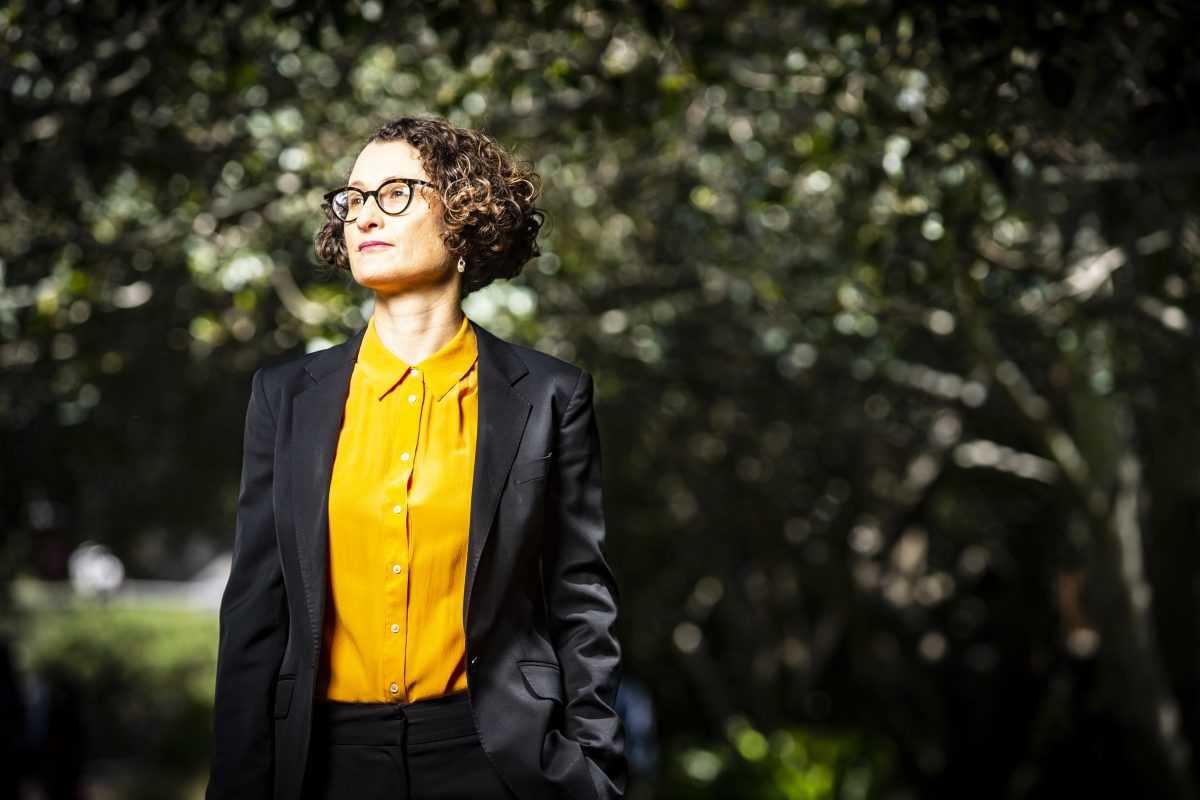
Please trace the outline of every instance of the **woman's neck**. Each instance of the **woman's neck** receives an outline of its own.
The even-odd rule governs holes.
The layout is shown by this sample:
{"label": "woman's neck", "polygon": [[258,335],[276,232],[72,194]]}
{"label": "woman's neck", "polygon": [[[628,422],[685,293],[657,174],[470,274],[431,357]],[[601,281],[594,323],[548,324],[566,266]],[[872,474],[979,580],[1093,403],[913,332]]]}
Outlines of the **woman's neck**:
{"label": "woman's neck", "polygon": [[376,332],[387,349],[407,364],[417,364],[437,352],[453,339],[461,326],[463,315],[457,295],[441,294],[433,297],[416,293],[405,293],[387,296],[377,294],[374,311]]}

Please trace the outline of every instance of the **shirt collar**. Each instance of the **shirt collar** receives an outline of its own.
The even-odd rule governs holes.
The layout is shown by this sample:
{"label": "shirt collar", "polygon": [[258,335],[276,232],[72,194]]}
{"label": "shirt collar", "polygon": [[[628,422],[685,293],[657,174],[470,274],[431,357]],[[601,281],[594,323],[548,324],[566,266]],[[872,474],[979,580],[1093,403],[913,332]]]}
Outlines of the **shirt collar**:
{"label": "shirt collar", "polygon": [[474,366],[478,357],[476,337],[471,325],[465,315],[455,337],[437,352],[417,364],[410,365],[388,350],[378,335],[372,315],[363,339],[358,358],[358,365],[371,387],[374,396],[380,400],[402,381],[414,379],[409,372],[415,367],[419,374],[415,379],[424,380],[436,400],[442,399]]}

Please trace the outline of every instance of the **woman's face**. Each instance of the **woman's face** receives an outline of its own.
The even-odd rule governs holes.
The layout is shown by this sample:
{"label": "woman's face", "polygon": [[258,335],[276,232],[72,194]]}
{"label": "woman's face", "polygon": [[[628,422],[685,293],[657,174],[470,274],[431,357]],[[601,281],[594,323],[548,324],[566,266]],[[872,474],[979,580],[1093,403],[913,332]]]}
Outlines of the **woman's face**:
{"label": "woman's face", "polygon": [[[389,215],[381,211],[375,197],[368,198],[355,220],[343,225],[351,273],[359,284],[384,294],[396,294],[422,286],[441,285],[459,280],[454,258],[445,246],[442,236],[444,227],[440,204],[433,188],[418,185],[411,203],[401,215]],[[389,180],[399,178],[430,180],[421,163],[418,151],[405,141],[371,143],[358,155],[347,185],[366,191],[373,191]]]}

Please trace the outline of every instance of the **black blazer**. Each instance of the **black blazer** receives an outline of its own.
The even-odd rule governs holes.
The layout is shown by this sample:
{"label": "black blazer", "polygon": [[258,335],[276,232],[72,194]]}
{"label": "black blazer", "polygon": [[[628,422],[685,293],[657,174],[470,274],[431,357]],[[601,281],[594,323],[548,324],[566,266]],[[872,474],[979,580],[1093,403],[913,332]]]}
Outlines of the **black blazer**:
{"label": "black blazer", "polygon": [[[600,455],[592,405],[592,380],[586,372],[540,352],[506,343],[473,323],[478,343],[478,433],[471,506],[464,612],[470,704],[485,752],[510,788],[522,799],[563,798],[608,800],[622,795],[625,779],[622,728],[614,709],[620,654],[614,631],[617,589],[605,558]],[[350,380],[363,333],[343,344],[261,369],[254,376],[245,427],[244,455],[232,570],[222,599],[214,720],[214,747],[207,798],[299,798],[308,754],[327,585],[328,488]]]}

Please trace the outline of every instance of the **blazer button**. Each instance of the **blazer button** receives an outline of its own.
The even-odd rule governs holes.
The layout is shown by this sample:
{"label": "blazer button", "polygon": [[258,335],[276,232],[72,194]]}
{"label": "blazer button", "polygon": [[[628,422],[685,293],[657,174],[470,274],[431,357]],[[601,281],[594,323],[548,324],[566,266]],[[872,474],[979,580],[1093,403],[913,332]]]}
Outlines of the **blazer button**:
{"label": "blazer button", "polygon": [[479,656],[475,656],[470,659],[469,664],[469,669],[473,671],[477,668],[479,661]]}

